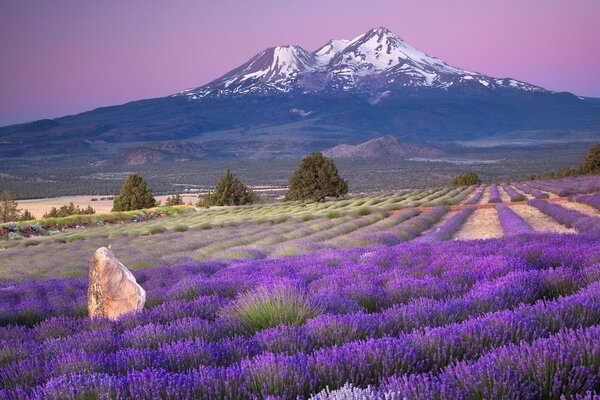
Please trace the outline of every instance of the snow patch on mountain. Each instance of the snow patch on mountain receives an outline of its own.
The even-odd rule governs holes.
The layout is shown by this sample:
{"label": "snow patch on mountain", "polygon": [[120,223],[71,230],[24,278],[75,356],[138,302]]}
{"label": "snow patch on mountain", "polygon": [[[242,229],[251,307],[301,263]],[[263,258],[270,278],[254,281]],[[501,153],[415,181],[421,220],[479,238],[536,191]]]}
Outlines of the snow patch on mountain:
{"label": "snow patch on mountain", "polygon": [[448,90],[454,87],[474,85],[490,89],[504,88],[528,91],[545,91],[545,89],[509,78],[499,79],[455,67],[410,45],[398,36],[384,27],[371,30],[351,40],[332,40],[314,52],[309,52],[299,46],[292,45],[269,48],[259,53],[247,62],[214,81],[201,87],[183,91],[178,94],[194,99],[235,95],[255,94],[264,95],[297,91],[302,93],[315,92],[339,92],[354,91],[367,94],[370,99],[377,98],[377,93],[393,93],[399,91],[404,87],[428,87]]}

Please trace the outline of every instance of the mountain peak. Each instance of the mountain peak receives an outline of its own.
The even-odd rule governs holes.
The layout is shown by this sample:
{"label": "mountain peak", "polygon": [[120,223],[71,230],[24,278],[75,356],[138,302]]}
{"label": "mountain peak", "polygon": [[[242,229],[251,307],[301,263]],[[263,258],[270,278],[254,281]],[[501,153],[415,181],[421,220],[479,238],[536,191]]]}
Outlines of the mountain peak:
{"label": "mountain peak", "polygon": [[297,45],[272,47],[262,51],[244,64],[205,86],[180,92],[192,100],[208,96],[215,97],[252,94],[264,95],[294,92],[324,92],[335,93],[353,91],[370,97],[382,98],[401,91],[406,87],[426,87],[447,90],[451,88],[475,89],[502,89],[532,91],[544,91],[544,89],[511,79],[498,79],[454,67],[435,57],[427,54],[409,44],[384,26],[372,29],[352,40],[332,40],[312,53]]}

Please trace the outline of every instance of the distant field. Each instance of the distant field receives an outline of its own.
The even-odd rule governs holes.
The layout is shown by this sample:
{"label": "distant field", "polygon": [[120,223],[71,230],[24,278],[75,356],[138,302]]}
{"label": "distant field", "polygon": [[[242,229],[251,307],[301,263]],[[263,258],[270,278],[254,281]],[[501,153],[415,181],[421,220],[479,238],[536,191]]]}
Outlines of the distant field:
{"label": "distant field", "polygon": [[[102,197],[109,197],[109,195],[102,195],[84,196],[66,196],[50,198],[19,200],[18,203],[19,208],[28,210],[37,218],[42,218],[43,214],[49,212],[52,207],[60,208],[61,206],[72,202],[83,209],[89,205],[98,213],[107,213],[111,211],[113,204],[113,200],[100,200],[92,201],[92,198],[100,199]],[[198,199],[197,196],[182,194],[185,205],[189,202],[196,203]],[[164,195],[154,197],[157,201],[161,201],[163,205],[168,196]]]}

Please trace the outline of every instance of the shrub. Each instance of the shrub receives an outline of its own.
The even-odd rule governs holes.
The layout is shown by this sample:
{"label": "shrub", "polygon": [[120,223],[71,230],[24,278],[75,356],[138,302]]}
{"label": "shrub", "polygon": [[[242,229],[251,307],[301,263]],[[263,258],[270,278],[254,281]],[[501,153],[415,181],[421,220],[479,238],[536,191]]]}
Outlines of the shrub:
{"label": "shrub", "polygon": [[41,242],[41,241],[33,239],[29,239],[31,240],[27,240],[22,244],[26,247],[31,247],[39,245]]}
{"label": "shrub", "polygon": [[210,224],[207,223],[203,224],[199,227],[203,230],[209,230],[213,228],[214,227]]}
{"label": "shrub", "polygon": [[465,186],[478,185],[482,183],[482,182],[478,174],[473,171],[468,171],[460,175],[456,176],[450,181],[453,186]]}
{"label": "shrub", "polygon": [[56,207],[52,207],[51,210],[43,215],[43,218],[58,218],[65,217],[73,215],[88,215],[95,214],[95,210],[90,206],[82,210],[78,205],[74,205],[71,201],[68,205],[64,205],[57,209]]}
{"label": "shrub", "polygon": [[331,211],[326,214],[327,218],[332,219],[338,218],[341,217],[342,214],[340,212],[336,211]]}
{"label": "shrub", "polygon": [[150,228],[149,232],[151,235],[164,233],[168,230],[164,227],[162,226],[157,226]]}
{"label": "shrub", "polygon": [[272,285],[255,288],[241,295],[229,306],[224,309],[223,316],[239,322],[247,331],[251,333],[282,324],[297,326],[304,324],[309,318],[313,318],[321,313],[321,309],[312,303],[304,290],[296,286],[285,283],[277,283]]}
{"label": "shrub", "polygon": [[582,164],[581,165],[580,169],[582,173],[600,173],[600,142],[592,146],[586,155]]}
{"label": "shrub", "polygon": [[371,209],[367,207],[362,207],[364,208],[361,208],[357,211],[359,215],[364,216],[370,215],[372,211]]}
{"label": "shrub", "polygon": [[285,196],[285,200],[322,201],[329,197],[333,197],[337,198],[348,193],[348,185],[346,181],[339,176],[338,171],[332,160],[324,156],[319,152],[313,152],[304,158],[289,179],[289,189]]}
{"label": "shrub", "polygon": [[173,230],[176,232],[184,232],[188,230],[190,228],[186,225],[177,225]]}
{"label": "shrub", "polygon": [[178,194],[176,194],[172,196],[168,196],[165,201],[165,206],[171,206],[182,205],[184,204],[183,201],[182,197]]}
{"label": "shrub", "polygon": [[196,205],[202,207],[221,206],[229,206],[251,204],[258,202],[260,198],[257,194],[252,191],[245,185],[228,169],[224,175],[218,181],[214,192],[206,194]]}
{"label": "shrub", "polygon": [[136,174],[131,174],[127,179],[124,184],[119,195],[114,199],[112,211],[126,211],[150,208],[156,206],[156,201],[150,189],[140,175]]}
{"label": "shrub", "polygon": [[33,215],[29,210],[24,209],[21,213],[19,217],[19,221],[28,221],[37,219]]}
{"label": "shrub", "polygon": [[310,215],[304,215],[302,218],[303,221],[306,222],[314,220],[314,216]]}

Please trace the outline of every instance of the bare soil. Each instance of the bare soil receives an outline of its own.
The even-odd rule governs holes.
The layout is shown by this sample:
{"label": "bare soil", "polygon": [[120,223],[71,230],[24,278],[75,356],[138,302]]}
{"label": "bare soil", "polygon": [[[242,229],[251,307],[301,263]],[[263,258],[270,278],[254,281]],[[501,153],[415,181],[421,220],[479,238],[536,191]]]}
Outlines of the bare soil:
{"label": "bare soil", "polygon": [[586,204],[574,202],[568,202],[560,203],[563,207],[575,210],[591,216],[600,216],[600,211],[593,207]]}
{"label": "bare soil", "polygon": [[453,239],[465,240],[476,239],[497,238],[503,236],[503,231],[499,221],[497,213],[494,208],[478,208],[473,213],[465,222],[458,232],[454,235]]}
{"label": "bare soil", "polygon": [[[23,200],[17,200],[19,209],[27,209],[37,218],[42,218],[43,214],[49,212],[52,207],[58,208],[71,202],[80,207],[84,208],[90,205],[98,214],[103,213],[108,213],[112,208],[113,200],[91,201],[92,198],[111,197],[107,195],[96,195],[92,196],[86,195],[80,196],[70,196],[51,198]],[[183,200],[186,205],[190,200],[193,204],[197,202],[197,197],[189,194],[182,194]],[[161,201],[163,205],[168,195],[154,197],[157,201]]]}
{"label": "bare soil", "polygon": [[484,204],[488,203],[489,197],[490,197],[490,193],[489,184],[484,190],[484,191],[478,203],[479,204]]}
{"label": "bare soil", "polygon": [[534,230],[544,232],[571,233],[577,232],[573,229],[565,226],[557,222],[552,218],[543,213],[536,208],[525,204],[519,204],[511,207],[513,211],[522,217]]}
{"label": "bare soil", "polygon": [[511,201],[510,197],[502,187],[503,186],[498,185],[498,189],[500,196],[502,202],[509,202]]}

